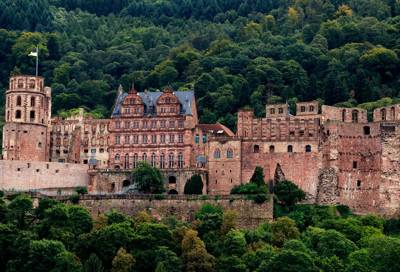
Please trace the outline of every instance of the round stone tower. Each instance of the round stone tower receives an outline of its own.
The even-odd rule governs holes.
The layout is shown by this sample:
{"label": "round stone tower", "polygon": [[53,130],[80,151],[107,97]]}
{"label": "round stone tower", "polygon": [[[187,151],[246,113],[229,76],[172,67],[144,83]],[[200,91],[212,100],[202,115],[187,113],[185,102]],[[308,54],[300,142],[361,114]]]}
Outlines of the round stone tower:
{"label": "round stone tower", "polygon": [[21,75],[11,77],[10,81],[9,88],[6,92],[5,124],[3,130],[3,159],[8,160],[41,161],[48,161],[49,157],[49,143],[51,115],[51,89],[48,87],[44,87],[44,79],[40,77]]}

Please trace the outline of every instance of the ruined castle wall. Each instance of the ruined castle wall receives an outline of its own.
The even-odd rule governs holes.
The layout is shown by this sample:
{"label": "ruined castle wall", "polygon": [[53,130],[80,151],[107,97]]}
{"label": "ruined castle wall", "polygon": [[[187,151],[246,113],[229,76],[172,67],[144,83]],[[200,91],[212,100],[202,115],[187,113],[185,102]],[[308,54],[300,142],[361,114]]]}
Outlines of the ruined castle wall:
{"label": "ruined castle wall", "polygon": [[321,107],[322,117],[322,118],[324,122],[333,121],[339,121],[347,123],[367,123],[368,121],[367,110],[366,110],[359,108],[343,108],[331,106],[324,105]]}
{"label": "ruined castle wall", "polygon": [[[90,170],[89,173],[90,179],[88,189],[90,193],[100,194],[125,193],[129,186],[133,184],[132,179],[132,171],[110,170]],[[173,193],[184,194],[184,187],[187,181],[194,175],[200,175],[203,182],[203,194],[207,194],[207,175],[204,170],[190,169],[160,169],[164,179],[165,188],[168,193]]]}
{"label": "ruined castle wall", "polygon": [[79,205],[87,208],[91,213],[95,217],[113,209],[128,215],[132,216],[141,211],[146,211],[156,218],[161,219],[169,216],[173,216],[178,219],[187,222],[194,221],[196,212],[206,203],[222,206],[224,210],[233,210],[238,214],[237,223],[240,228],[256,228],[260,223],[272,220],[273,216],[273,209],[272,198],[262,204],[257,204],[253,201],[240,198],[236,198],[231,196],[227,197],[204,199],[198,197],[174,196],[161,200],[155,200],[148,196],[141,198],[133,195],[121,196],[91,196],[89,195],[80,200]]}
{"label": "ruined castle wall", "polygon": [[7,190],[26,191],[35,190],[43,190],[43,191],[56,193],[58,189],[67,190],[81,186],[87,186],[90,177],[87,174],[87,165],[48,162],[28,161],[14,161],[0,160],[0,190]]}
{"label": "ruined castle wall", "polygon": [[324,125],[324,141],[322,146],[324,162],[324,167],[332,167],[337,175],[338,193],[338,202],[342,204],[347,205],[355,211],[364,213],[377,211],[376,210],[379,205],[379,192],[380,180],[381,158],[380,129],[378,124],[371,123],[367,124],[334,122],[326,122]]}
{"label": "ruined castle wall", "polygon": [[400,106],[398,103],[397,105],[393,105],[385,107],[378,108],[374,110],[373,115],[373,120],[374,122],[387,121],[399,121],[400,119]]}
{"label": "ruined castle wall", "polygon": [[[231,189],[235,186],[242,184],[241,175],[241,144],[240,140],[236,138],[232,138],[231,140],[223,139],[216,139],[209,142],[209,146],[208,171],[209,175],[208,184],[208,194],[219,194],[223,195],[230,194]],[[228,150],[232,151],[230,158],[228,155]]]}
{"label": "ruined castle wall", "polygon": [[[279,165],[286,179],[291,180],[306,192],[310,201],[316,197],[319,173],[319,169],[322,168],[322,157],[318,150],[318,142],[312,141],[307,141],[303,142],[295,142],[291,143],[285,142],[266,142],[258,144],[257,142],[242,142],[242,165],[241,169],[242,175],[241,179],[243,183],[249,182],[251,177],[253,174],[256,166],[260,166],[264,169],[265,179],[266,182],[275,178],[275,173]],[[259,152],[254,152],[254,147],[256,144],[260,147]],[[305,152],[305,146],[311,146],[311,152]],[[288,152],[288,145],[293,146],[293,152]],[[274,151],[272,152],[272,146],[274,147]]]}
{"label": "ruined castle wall", "polygon": [[400,123],[382,123],[381,126],[382,159],[381,183],[380,186],[380,213],[391,216],[399,216],[400,212],[399,204],[400,202]]}

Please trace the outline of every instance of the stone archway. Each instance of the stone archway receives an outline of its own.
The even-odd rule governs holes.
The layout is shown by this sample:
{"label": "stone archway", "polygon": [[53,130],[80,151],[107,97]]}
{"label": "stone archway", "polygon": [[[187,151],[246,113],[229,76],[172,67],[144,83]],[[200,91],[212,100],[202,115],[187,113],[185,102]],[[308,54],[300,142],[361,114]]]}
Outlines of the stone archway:
{"label": "stone archway", "polygon": [[129,180],[123,180],[122,185],[122,187],[127,187],[131,185],[131,181]]}
{"label": "stone archway", "polygon": [[168,191],[168,194],[173,195],[177,195],[178,193],[178,191],[174,189],[172,189]]}
{"label": "stone archway", "polygon": [[168,181],[169,184],[176,184],[177,182],[177,180],[175,176],[169,176]]}

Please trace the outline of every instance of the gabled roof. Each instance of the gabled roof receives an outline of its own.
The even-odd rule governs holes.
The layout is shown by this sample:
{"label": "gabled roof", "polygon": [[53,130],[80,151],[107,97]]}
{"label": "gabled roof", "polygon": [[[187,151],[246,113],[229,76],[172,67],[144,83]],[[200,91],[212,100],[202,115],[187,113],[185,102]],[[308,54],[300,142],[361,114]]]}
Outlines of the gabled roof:
{"label": "gabled roof", "polygon": [[[164,92],[156,91],[158,92],[138,92],[138,94],[142,99],[145,106],[145,115],[155,115],[155,111],[156,105],[158,99]],[[194,91],[176,91],[172,93],[178,98],[181,105],[181,115],[192,115],[192,107],[191,103],[193,103],[194,97]],[[126,93],[120,93],[117,98],[112,114],[112,117],[119,117],[121,114],[121,105],[124,100],[128,94]]]}

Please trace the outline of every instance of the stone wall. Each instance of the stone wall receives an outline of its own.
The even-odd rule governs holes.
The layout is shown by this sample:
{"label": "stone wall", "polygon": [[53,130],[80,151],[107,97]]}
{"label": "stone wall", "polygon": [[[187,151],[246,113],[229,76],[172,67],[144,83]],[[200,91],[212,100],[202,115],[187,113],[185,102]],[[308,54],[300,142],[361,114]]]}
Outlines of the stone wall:
{"label": "stone wall", "polygon": [[88,185],[89,177],[87,174],[87,165],[49,162],[29,161],[14,161],[0,160],[0,189],[8,191],[40,191],[48,194],[65,193],[71,192],[76,187]]}
{"label": "stone wall", "polygon": [[118,195],[110,196],[103,196],[87,195],[80,200],[79,205],[87,208],[91,213],[95,217],[113,209],[131,216],[141,211],[146,211],[158,219],[164,218],[169,216],[173,216],[180,220],[187,222],[192,222],[195,218],[195,214],[204,204],[209,203],[215,205],[221,205],[224,210],[231,210],[236,211],[238,215],[237,222],[239,227],[244,228],[254,228],[263,222],[272,220],[273,216],[273,207],[272,196],[269,201],[257,205],[254,201],[238,197],[229,196],[215,197],[210,196],[209,199],[204,199],[200,196],[165,196],[167,199],[155,200],[153,196]]}
{"label": "stone wall", "polygon": [[[90,177],[88,189],[90,193],[98,194],[107,193],[105,194],[114,193],[123,193],[127,190],[129,186],[133,184],[131,175],[132,171],[116,170],[90,170],[89,175]],[[160,169],[161,173],[163,174],[165,187],[168,193],[184,194],[184,187],[188,179],[189,179],[196,174],[201,176],[203,183],[203,194],[207,194],[207,178],[206,171],[195,169]]]}
{"label": "stone wall", "polygon": [[382,161],[381,179],[380,190],[380,196],[381,202],[379,208],[379,213],[391,216],[400,216],[400,123],[382,123],[381,125]]}

